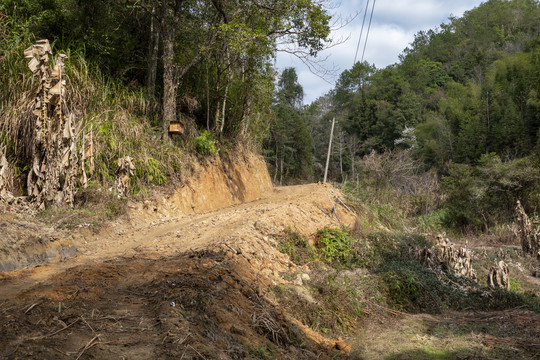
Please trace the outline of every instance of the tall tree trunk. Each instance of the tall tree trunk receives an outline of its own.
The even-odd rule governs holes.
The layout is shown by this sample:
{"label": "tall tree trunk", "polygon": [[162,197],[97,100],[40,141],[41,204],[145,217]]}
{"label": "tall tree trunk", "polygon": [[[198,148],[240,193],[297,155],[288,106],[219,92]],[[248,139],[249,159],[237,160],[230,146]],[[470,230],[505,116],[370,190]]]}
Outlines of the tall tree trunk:
{"label": "tall tree trunk", "polygon": [[[243,98],[243,103],[241,121],[241,127],[240,134],[239,138],[243,140],[246,136],[249,125],[249,119],[251,108],[251,87],[252,81],[248,81],[246,89],[245,94]],[[241,71],[242,77],[242,83],[246,84],[245,79],[246,68],[244,63],[242,63]]]}
{"label": "tall tree trunk", "polygon": [[161,27],[157,18],[157,5],[154,3],[152,6],[151,15],[150,32],[150,36],[148,56],[148,68],[146,82],[148,95],[153,98],[155,95],[155,91],[157,75],[158,56],[160,35],[161,35]]}
{"label": "tall tree trunk", "polygon": [[486,105],[487,123],[487,136],[489,139],[490,131],[490,114],[489,97],[489,90],[487,90],[486,99]]}
{"label": "tall tree trunk", "polygon": [[343,160],[342,156],[343,150],[343,134],[340,130],[340,135],[339,140],[340,138],[339,147],[339,153],[340,171],[340,175],[343,182]]}
{"label": "tall tree trunk", "polygon": [[273,183],[276,184],[278,171],[279,168],[278,163],[278,147],[276,142],[275,164],[275,171],[273,179]]}
{"label": "tall tree trunk", "polygon": [[353,182],[355,178],[355,161],[356,143],[356,139],[353,135],[350,140],[350,144],[351,162],[352,178]]}
{"label": "tall tree trunk", "polygon": [[179,21],[180,11],[182,0],[176,0],[173,7],[168,6],[171,2],[164,0],[162,5],[163,59],[163,65],[164,69],[163,76],[163,84],[164,88],[163,99],[163,138],[169,141],[169,127],[171,122],[176,120],[177,116],[176,109],[177,104],[176,95],[178,84],[178,79],[175,62],[174,40]]}
{"label": "tall tree trunk", "polygon": [[207,113],[207,131],[210,131],[210,98],[209,79],[209,75],[208,62],[206,62],[206,93]]}
{"label": "tall tree trunk", "polygon": [[163,138],[168,140],[168,131],[171,122],[176,120],[176,95],[177,85],[175,82],[175,72],[174,57],[173,40],[171,34],[166,34],[164,37],[164,65],[163,84],[164,88],[163,101]]}
{"label": "tall tree trunk", "polygon": [[[240,139],[244,139],[246,137],[248,128],[249,126],[249,118],[251,106],[251,97],[249,91],[245,94],[242,111],[241,124]],[[259,116],[260,118],[260,113]]]}
{"label": "tall tree trunk", "polygon": [[230,69],[227,79],[224,92],[222,107],[222,118],[220,128],[220,137],[223,132],[225,124],[226,106],[228,95],[228,90],[233,77],[233,73]]}
{"label": "tall tree trunk", "polygon": [[283,156],[285,154],[282,154],[281,161],[281,165],[280,180],[280,186],[282,185],[283,175],[283,165],[284,161]]}

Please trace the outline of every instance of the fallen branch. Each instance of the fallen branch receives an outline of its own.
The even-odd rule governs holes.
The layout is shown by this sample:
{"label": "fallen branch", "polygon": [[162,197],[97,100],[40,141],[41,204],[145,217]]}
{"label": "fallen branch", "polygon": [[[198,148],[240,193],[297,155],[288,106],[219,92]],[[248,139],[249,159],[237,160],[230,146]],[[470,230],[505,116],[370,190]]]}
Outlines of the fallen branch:
{"label": "fallen branch", "polygon": [[90,325],[84,318],[84,317],[81,316],[82,321],[83,321],[92,332],[95,333],[95,331]]}
{"label": "fallen branch", "polygon": [[41,304],[41,302],[39,302],[32,304],[24,313],[24,314],[28,314],[33,308]]}
{"label": "fallen branch", "polygon": [[205,360],[207,359],[198,351],[192,346],[190,345],[187,346],[194,350],[197,354]]}
{"label": "fallen branch", "polygon": [[96,344],[93,344],[95,340],[99,338],[100,334],[98,334],[88,342],[85,346],[79,353],[75,360],[79,360],[79,359],[83,354],[83,353],[94,345]]}
{"label": "fallen branch", "polygon": [[335,216],[339,224],[341,225],[341,222],[337,214],[336,209],[336,204],[332,199],[329,194],[328,197],[330,201],[333,205],[333,209],[332,209]]}
{"label": "fallen branch", "polygon": [[337,196],[335,196],[335,197],[343,207],[351,213],[351,214],[356,215],[341,199]]}
{"label": "fallen branch", "polygon": [[43,335],[43,336],[29,338],[29,340],[39,340],[53,336],[67,329],[82,319],[80,317],[68,325],[54,332],[47,335]]}

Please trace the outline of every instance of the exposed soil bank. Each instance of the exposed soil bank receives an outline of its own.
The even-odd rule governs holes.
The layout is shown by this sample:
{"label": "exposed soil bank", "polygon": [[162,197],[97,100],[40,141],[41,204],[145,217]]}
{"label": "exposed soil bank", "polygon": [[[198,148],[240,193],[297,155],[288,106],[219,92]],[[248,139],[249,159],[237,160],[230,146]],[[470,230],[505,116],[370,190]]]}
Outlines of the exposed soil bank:
{"label": "exposed soil bank", "polygon": [[239,154],[213,158],[201,164],[195,164],[194,176],[188,179],[182,187],[168,195],[147,200],[142,203],[134,203],[130,206],[137,212],[139,217],[172,217],[184,214],[203,213],[255,200],[270,194],[273,188],[266,164],[262,158],[252,153],[244,152]]}
{"label": "exposed soil bank", "polygon": [[[161,218],[180,217],[187,214],[203,213],[254,200],[271,193],[272,185],[264,160],[255,154],[244,152],[240,155],[229,155],[222,158],[217,157],[200,164],[195,164],[194,177],[188,179],[183,186],[171,194],[158,196],[139,202],[131,202],[129,216],[133,224],[139,225]],[[8,272],[56,260],[62,260],[74,256],[81,244],[88,243],[88,238],[92,236],[89,231],[82,229],[63,231],[28,218],[28,216],[8,212],[0,215],[0,230],[4,235],[0,237],[0,272]],[[106,236],[110,232],[110,228],[101,233]]]}

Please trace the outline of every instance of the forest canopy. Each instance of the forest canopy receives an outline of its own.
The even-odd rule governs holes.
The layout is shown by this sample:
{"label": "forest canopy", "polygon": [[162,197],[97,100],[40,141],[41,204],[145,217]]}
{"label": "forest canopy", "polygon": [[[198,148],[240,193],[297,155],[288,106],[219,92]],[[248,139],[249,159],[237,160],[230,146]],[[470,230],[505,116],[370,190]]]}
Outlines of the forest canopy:
{"label": "forest canopy", "polygon": [[[321,180],[329,138],[329,125],[333,117],[337,119],[329,176],[334,181],[359,183],[367,173],[379,185],[385,183],[410,193],[440,193],[420,199],[424,212],[444,210],[448,226],[481,229],[509,219],[519,198],[528,212],[535,212],[540,199],[540,3],[534,0],[491,0],[431,30],[419,32],[394,65],[379,69],[367,62],[359,62],[341,73],[333,90],[306,107],[303,103],[303,90],[293,67],[278,73],[273,66],[273,59],[280,48],[307,61],[332,44],[329,3],[321,0],[161,0],[0,0],[0,153],[5,153],[16,180],[11,187],[24,195],[24,180],[31,168],[33,149],[21,147],[31,116],[28,97],[36,87],[23,56],[24,49],[40,39],[49,39],[54,52],[64,53],[70,110],[80,122],[79,147],[88,131],[93,138],[98,155],[89,180],[108,185],[114,177],[116,160],[131,155],[136,168],[133,192],[152,184],[163,184],[183,167],[185,151],[208,157],[237,144],[249,145],[266,156],[273,181],[280,184]],[[171,123],[180,123],[184,135],[171,138],[167,132]],[[424,184],[407,185],[402,170]]]}
{"label": "forest canopy", "polygon": [[[511,219],[516,200],[525,201],[528,212],[538,211],[540,184],[540,3],[533,0],[490,0],[467,12],[460,18],[452,17],[438,28],[417,33],[413,42],[400,54],[400,62],[379,70],[367,62],[354,64],[352,68],[342,72],[334,89],[306,108],[308,123],[314,142],[314,164],[316,178],[320,178],[329,136],[329,119],[335,117],[338,123],[330,172],[332,178],[342,181],[358,179],[362,158],[372,154],[395,154],[384,159],[397,161],[399,152],[405,152],[410,159],[411,172],[434,171],[441,181],[448,224],[459,227],[484,228],[502,219]],[[386,166],[381,163],[378,172]]]}

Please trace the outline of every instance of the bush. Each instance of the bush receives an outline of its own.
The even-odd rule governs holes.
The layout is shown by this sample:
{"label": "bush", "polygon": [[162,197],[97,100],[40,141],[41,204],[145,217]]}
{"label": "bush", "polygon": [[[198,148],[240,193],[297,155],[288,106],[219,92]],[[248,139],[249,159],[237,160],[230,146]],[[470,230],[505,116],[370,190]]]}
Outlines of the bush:
{"label": "bush", "polygon": [[503,162],[496,154],[486,154],[481,157],[476,167],[463,164],[449,164],[448,175],[443,177],[442,181],[443,189],[447,194],[447,198],[444,204],[446,211],[445,225],[462,230],[486,230],[495,225],[512,221],[517,200],[521,201],[527,211],[534,215],[536,205],[540,200],[540,170],[530,158],[524,158]]}
{"label": "bush", "polygon": [[279,241],[278,246],[278,250],[283,253],[287,254],[294,263],[301,265],[303,265],[312,260],[318,258],[316,250],[301,234],[293,230],[289,227],[287,227],[284,232],[284,234]]}
{"label": "bush", "polygon": [[482,223],[478,207],[479,202],[475,196],[474,185],[475,180],[473,174],[473,170],[469,165],[461,164],[450,164],[448,171],[449,175],[442,178],[442,183],[443,189],[447,196],[444,206],[446,210],[446,215],[443,220],[445,225],[453,228],[464,229],[468,227],[479,228]]}
{"label": "bush", "polygon": [[415,275],[409,270],[399,273],[399,274],[391,270],[384,274],[383,278],[387,286],[388,295],[399,308],[406,305],[411,305],[415,303],[419,297],[420,285],[416,279]]}
{"label": "bush", "polygon": [[214,134],[206,130],[203,130],[194,140],[194,146],[196,151],[199,155],[206,156],[210,155],[214,156],[218,154],[218,150],[216,146],[217,141],[214,138]]}
{"label": "bush", "polygon": [[343,229],[325,227],[317,232],[316,237],[317,241],[317,245],[319,248],[324,260],[329,263],[336,262],[336,261],[342,264],[349,264],[354,260],[353,243],[354,241],[349,232]]}

